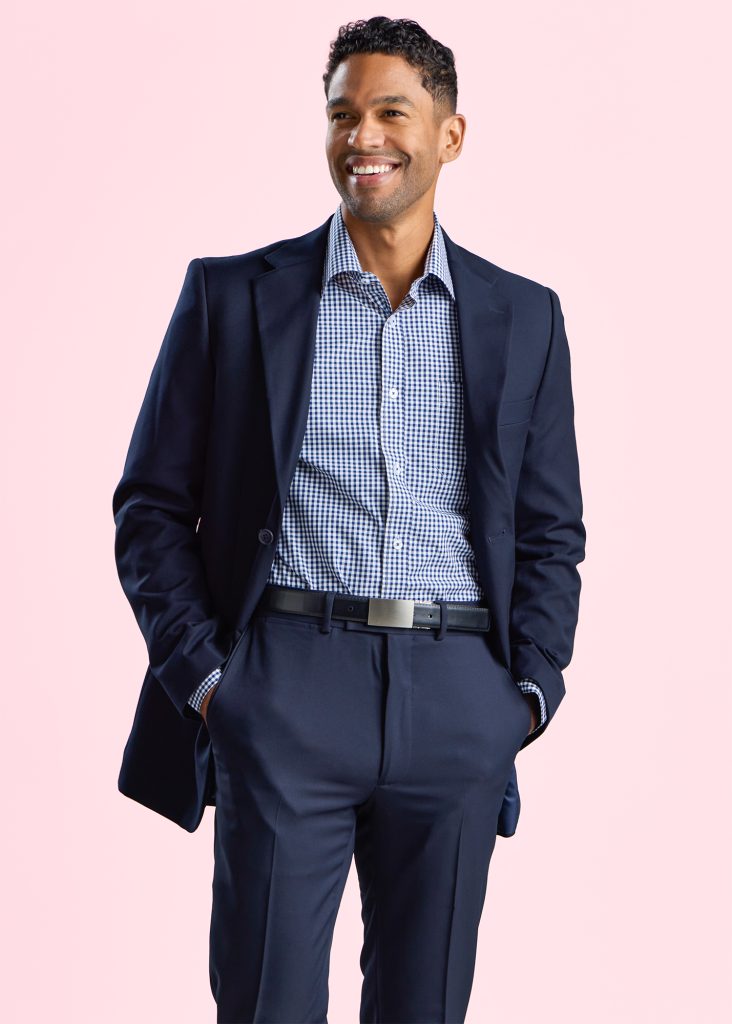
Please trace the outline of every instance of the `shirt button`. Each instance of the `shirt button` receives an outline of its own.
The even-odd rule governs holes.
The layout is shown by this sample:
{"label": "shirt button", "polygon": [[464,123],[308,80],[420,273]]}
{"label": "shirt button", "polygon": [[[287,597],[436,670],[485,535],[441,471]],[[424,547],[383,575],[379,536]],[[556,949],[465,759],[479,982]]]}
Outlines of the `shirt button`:
{"label": "shirt button", "polygon": [[393,547],[398,550],[401,550],[402,546],[402,541],[398,538],[396,538],[393,542]]}
{"label": "shirt button", "polygon": [[397,474],[398,473],[402,470],[400,464],[395,462],[393,465],[394,470]]}
{"label": "shirt button", "polygon": [[394,387],[390,388],[389,394],[392,399],[396,399],[399,395],[399,391],[398,387]]}
{"label": "shirt button", "polygon": [[271,530],[267,528],[259,529],[258,536],[259,541],[263,544],[270,544],[274,538],[274,534]]}

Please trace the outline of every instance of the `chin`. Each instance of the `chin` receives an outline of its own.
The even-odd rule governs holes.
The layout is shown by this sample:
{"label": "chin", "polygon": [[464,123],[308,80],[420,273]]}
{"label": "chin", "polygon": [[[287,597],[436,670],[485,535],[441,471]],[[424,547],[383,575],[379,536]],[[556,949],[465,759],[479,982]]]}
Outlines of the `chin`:
{"label": "chin", "polygon": [[355,216],[365,221],[377,222],[390,220],[401,213],[405,207],[390,201],[389,197],[355,197],[348,193],[341,192],[340,194],[346,208]]}

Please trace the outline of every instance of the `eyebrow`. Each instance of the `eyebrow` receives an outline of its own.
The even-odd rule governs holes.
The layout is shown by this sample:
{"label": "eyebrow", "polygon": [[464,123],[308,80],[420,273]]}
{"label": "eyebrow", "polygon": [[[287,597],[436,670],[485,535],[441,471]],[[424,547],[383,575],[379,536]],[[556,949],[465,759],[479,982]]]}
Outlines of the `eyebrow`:
{"label": "eyebrow", "polygon": [[[376,106],[382,104],[402,104],[416,109],[416,105],[409,99],[405,96],[399,95],[388,95],[375,98],[369,104],[369,106]],[[326,109],[329,110],[337,106],[350,106],[351,102],[348,97],[342,96],[337,96],[327,102]]]}

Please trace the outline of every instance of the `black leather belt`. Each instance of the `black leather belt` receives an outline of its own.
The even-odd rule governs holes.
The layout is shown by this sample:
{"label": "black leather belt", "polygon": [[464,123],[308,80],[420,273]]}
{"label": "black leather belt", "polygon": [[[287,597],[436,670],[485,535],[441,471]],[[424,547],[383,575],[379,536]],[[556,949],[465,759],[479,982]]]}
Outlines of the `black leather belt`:
{"label": "black leather belt", "polygon": [[[446,610],[448,628],[486,631],[490,629],[491,617],[489,609],[478,604],[446,601],[439,603],[397,599],[386,599],[363,597],[336,593],[333,597],[332,617],[371,625],[422,629],[439,628],[441,621],[441,606]],[[267,584],[257,607],[261,611],[271,610],[294,614],[319,615],[323,613],[327,591],[290,588]]]}

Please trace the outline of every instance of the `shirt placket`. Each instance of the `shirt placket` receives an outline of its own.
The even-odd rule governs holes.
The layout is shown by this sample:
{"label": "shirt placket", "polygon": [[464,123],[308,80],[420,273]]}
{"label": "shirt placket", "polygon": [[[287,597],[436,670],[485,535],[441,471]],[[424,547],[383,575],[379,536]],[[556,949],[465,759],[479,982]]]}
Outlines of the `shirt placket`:
{"label": "shirt placket", "polygon": [[409,580],[408,563],[410,555],[408,530],[409,526],[409,504],[405,481],[404,406],[404,377],[405,313],[415,302],[411,292],[394,312],[391,307],[388,297],[380,281],[375,277],[371,283],[373,297],[381,311],[380,354],[378,408],[379,440],[385,475],[385,508],[381,563],[380,596],[386,598],[403,597]]}

